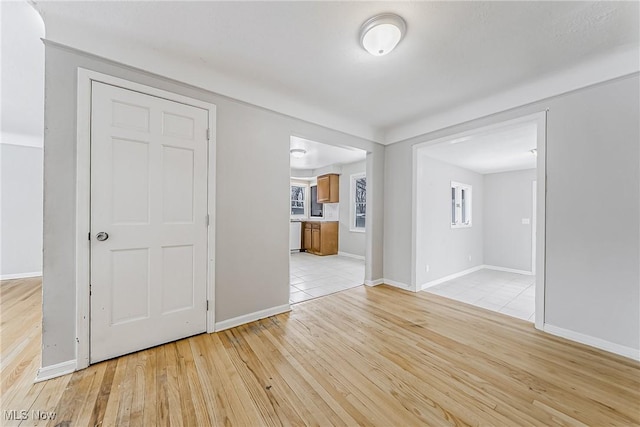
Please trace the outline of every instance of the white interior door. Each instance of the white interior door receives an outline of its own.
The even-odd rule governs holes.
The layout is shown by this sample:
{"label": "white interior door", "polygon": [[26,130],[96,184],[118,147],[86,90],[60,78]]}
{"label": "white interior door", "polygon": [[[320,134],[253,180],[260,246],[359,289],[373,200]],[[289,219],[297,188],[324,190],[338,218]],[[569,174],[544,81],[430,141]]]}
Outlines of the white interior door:
{"label": "white interior door", "polygon": [[207,142],[208,112],[203,109],[93,81],[92,87],[91,140],[91,263],[90,362],[93,363],[206,331],[207,247]]}

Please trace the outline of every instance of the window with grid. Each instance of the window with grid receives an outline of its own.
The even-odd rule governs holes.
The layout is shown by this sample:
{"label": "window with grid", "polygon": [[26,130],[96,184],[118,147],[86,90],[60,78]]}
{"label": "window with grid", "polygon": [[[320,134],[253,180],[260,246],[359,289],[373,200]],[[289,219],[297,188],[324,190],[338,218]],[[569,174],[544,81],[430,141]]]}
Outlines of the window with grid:
{"label": "window with grid", "polygon": [[366,223],[366,178],[365,174],[351,175],[351,225],[350,227],[351,231],[364,231]]}
{"label": "window with grid", "polygon": [[291,185],[291,216],[305,216],[305,197],[306,187],[297,185]]}
{"label": "window with grid", "polygon": [[455,182],[451,182],[451,228],[463,228],[472,226],[472,187],[471,185]]}

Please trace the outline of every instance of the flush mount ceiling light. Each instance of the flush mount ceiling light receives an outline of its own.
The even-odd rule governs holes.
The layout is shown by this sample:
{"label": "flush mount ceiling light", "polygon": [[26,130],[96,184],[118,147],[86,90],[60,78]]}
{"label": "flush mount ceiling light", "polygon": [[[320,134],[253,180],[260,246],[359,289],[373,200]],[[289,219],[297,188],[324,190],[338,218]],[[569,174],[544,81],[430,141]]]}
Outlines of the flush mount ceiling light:
{"label": "flush mount ceiling light", "polygon": [[360,42],[364,49],[374,56],[382,56],[387,54],[393,50],[403,37],[406,31],[406,24],[403,18],[397,15],[389,13],[373,16],[363,24],[360,30]]}
{"label": "flush mount ceiling light", "polygon": [[301,158],[306,154],[306,150],[298,148],[293,148],[295,149],[290,149],[290,155],[295,158]]}

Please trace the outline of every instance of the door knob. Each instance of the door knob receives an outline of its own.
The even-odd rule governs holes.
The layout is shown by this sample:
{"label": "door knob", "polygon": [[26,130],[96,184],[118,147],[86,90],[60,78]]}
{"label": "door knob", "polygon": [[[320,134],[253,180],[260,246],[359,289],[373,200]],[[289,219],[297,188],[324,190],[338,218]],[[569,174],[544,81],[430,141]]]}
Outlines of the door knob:
{"label": "door knob", "polygon": [[98,234],[97,232],[96,239],[99,241],[104,241],[108,239],[109,237],[108,233],[104,232],[99,232]]}

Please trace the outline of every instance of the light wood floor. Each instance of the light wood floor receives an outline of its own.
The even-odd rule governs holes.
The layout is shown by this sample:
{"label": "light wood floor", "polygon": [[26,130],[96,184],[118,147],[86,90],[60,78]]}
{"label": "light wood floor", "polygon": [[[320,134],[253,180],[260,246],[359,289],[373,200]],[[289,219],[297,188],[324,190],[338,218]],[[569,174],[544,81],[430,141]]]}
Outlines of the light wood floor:
{"label": "light wood floor", "polygon": [[[205,334],[94,365],[82,371],[42,383],[32,384],[40,360],[40,283],[37,279],[5,281],[1,286],[2,426],[19,424],[4,420],[4,410],[54,411],[58,414],[50,425],[74,426],[179,425],[203,426],[208,425],[369,425],[390,426],[493,425],[497,426],[558,425],[624,426],[640,425],[640,363],[536,332],[531,324],[427,293],[414,294],[385,286],[356,288],[294,306],[292,312],[215,334]],[[35,425],[31,418],[20,425]]]}

